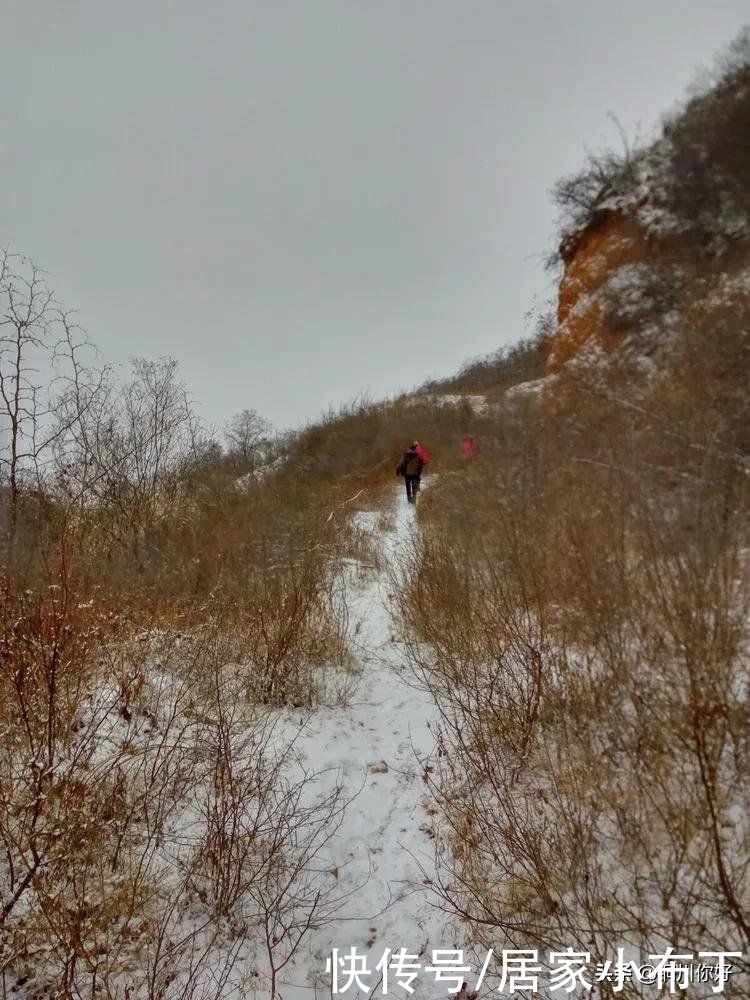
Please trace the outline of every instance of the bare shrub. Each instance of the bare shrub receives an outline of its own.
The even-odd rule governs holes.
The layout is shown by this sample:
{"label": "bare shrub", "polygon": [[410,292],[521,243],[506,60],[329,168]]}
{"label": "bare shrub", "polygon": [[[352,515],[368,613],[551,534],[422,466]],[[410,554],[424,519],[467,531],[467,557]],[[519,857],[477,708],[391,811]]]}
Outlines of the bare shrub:
{"label": "bare shrub", "polygon": [[669,206],[679,219],[686,221],[704,249],[713,254],[723,252],[737,238],[747,239],[750,229],[750,208],[746,180],[750,162],[750,143],[747,136],[747,125],[750,118],[750,52],[747,29],[743,29],[718,62],[719,69],[709,88],[695,95],[666,126],[665,135],[669,141],[670,167]]}
{"label": "bare shrub", "polygon": [[[8,511],[6,533],[10,558],[13,552],[22,492],[39,487],[54,456],[54,448],[65,434],[69,433],[99,394],[103,375],[91,368],[91,350],[81,337],[73,316],[58,303],[43,271],[25,256],[2,251],[0,255],[0,419],[2,438],[0,453],[0,475],[7,488]],[[78,408],[69,404],[73,398],[78,399]]]}
{"label": "bare shrub", "polygon": [[[670,408],[665,414],[663,383],[659,385],[660,419],[645,395],[631,410],[603,386],[588,397],[580,385],[518,443],[521,459],[488,450],[465,477],[444,477],[420,509],[424,523],[401,583],[402,632],[418,682],[433,692],[442,720],[436,769],[429,781],[443,826],[437,837],[438,893],[445,907],[465,918],[477,946],[581,950],[595,961],[616,957],[618,946],[642,961],[672,945],[679,951],[747,951],[748,939],[748,722],[748,602],[746,473],[735,452],[720,443],[726,418],[695,392],[687,370],[672,380]],[[745,959],[735,959],[738,973],[726,988],[730,995],[744,996]],[[644,997],[652,987],[632,982],[623,992]]]}
{"label": "bare shrub", "polygon": [[489,355],[467,362],[454,377],[428,382],[421,387],[424,392],[441,392],[448,393],[459,392],[479,393],[489,391],[500,391],[526,381],[531,381],[543,376],[545,367],[545,348],[547,339],[553,331],[554,323],[552,313],[547,312],[539,316],[532,335],[509,346],[501,348]]}
{"label": "bare shrub", "polygon": [[[71,430],[62,444],[57,485],[67,503],[95,509],[113,544],[127,547],[137,565],[148,550],[149,536],[159,522],[176,516],[182,480],[196,454],[196,425],[184,387],[177,381],[176,362],[170,359],[157,362],[138,359],[133,362],[132,378],[122,387],[109,383],[79,418],[71,423]],[[72,399],[70,405],[76,413],[78,402]]]}
{"label": "bare shrub", "polygon": [[2,983],[9,989],[23,980],[36,992],[88,993],[189,996],[230,976],[239,958],[266,952],[273,993],[277,972],[291,958],[310,928],[328,919],[335,905],[330,877],[316,860],[335,830],[344,805],[337,783],[319,795],[316,775],[307,773],[295,758],[292,737],[275,733],[271,718],[246,702],[238,639],[208,626],[188,636],[150,631],[135,636],[123,620],[92,601],[81,601],[65,572],[42,592],[17,594],[9,584],[3,592],[0,674],[0,927]]}
{"label": "bare shrub", "polygon": [[[566,242],[595,220],[599,212],[608,207],[625,193],[631,190],[637,178],[638,168],[646,152],[629,141],[621,125],[614,116],[610,115],[617,129],[621,141],[622,151],[605,150],[596,152],[587,151],[585,166],[576,173],[558,180],[552,191],[552,198],[560,214],[559,227],[564,256]],[[549,264],[556,262],[554,257]]]}
{"label": "bare shrub", "polygon": [[229,445],[229,458],[235,470],[245,473],[253,470],[262,462],[268,460],[271,448],[271,424],[254,410],[244,409],[233,417],[225,426],[224,435]]}

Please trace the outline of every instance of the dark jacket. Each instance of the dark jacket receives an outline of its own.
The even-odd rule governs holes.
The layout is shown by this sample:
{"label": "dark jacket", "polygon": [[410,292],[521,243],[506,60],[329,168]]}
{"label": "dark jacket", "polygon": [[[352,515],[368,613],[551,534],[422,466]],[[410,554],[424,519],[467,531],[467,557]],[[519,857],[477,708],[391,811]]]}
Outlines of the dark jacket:
{"label": "dark jacket", "polygon": [[400,476],[421,476],[424,465],[423,460],[415,449],[409,449],[404,454],[401,461],[396,470],[396,474]]}

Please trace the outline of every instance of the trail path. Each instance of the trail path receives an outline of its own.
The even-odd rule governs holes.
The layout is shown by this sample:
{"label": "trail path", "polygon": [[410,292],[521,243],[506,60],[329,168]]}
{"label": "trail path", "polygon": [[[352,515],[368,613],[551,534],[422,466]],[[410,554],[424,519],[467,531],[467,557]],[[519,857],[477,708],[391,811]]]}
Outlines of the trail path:
{"label": "trail path", "polygon": [[[330,976],[325,974],[326,958],[334,947],[342,954],[355,947],[359,955],[367,955],[370,987],[376,986],[380,974],[374,970],[386,948],[419,955],[421,964],[430,964],[433,949],[460,947],[444,913],[435,907],[429,888],[424,884],[434,869],[433,844],[426,830],[430,821],[424,803],[426,787],[418,760],[434,750],[435,709],[428,697],[408,685],[403,648],[394,640],[386,571],[380,573],[353,593],[349,606],[352,645],[361,665],[359,684],[349,707],[317,709],[297,742],[312,769],[339,769],[347,797],[356,795],[328,852],[344,893],[359,886],[333,924],[310,935],[306,950],[286,971],[280,989],[285,1000],[308,1000],[330,996]],[[385,533],[376,530],[380,512],[359,514],[360,525],[373,533],[387,561],[398,560],[400,550],[414,528],[414,512],[399,489],[392,502],[393,527]],[[434,976],[421,972],[413,984],[415,998],[444,996],[446,991],[435,984]],[[388,995],[409,997],[405,990],[390,985]],[[343,995],[354,1000],[359,993],[354,986]]]}

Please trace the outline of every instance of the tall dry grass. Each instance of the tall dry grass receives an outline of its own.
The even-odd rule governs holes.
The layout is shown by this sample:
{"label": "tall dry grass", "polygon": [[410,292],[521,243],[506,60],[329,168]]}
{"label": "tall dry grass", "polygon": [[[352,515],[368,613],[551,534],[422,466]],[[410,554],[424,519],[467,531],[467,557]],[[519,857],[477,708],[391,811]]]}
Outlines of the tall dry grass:
{"label": "tall dry grass", "polygon": [[24,988],[29,995],[187,997],[218,989],[265,951],[270,996],[277,995],[277,976],[298,949],[311,925],[328,920],[339,904],[335,880],[318,860],[337,828],[345,804],[336,785],[324,797],[307,794],[314,777],[296,756],[293,741],[274,738],[276,714],[246,696],[253,677],[242,632],[205,625],[186,634],[144,632],[135,636],[127,619],[76,592],[69,574],[64,571],[43,590],[18,592],[7,579],[2,590],[0,652],[0,979],[4,994]]}
{"label": "tall dry grass", "polygon": [[[446,475],[422,501],[419,532],[400,582],[401,631],[418,682],[432,692],[442,717],[436,768],[429,782],[437,811],[438,892],[445,907],[463,917],[480,946],[589,951],[594,962],[614,958],[621,946],[642,961],[672,945],[677,951],[747,951],[749,923],[750,707],[748,516],[748,476],[742,452],[747,395],[728,379],[722,399],[697,389],[699,372],[714,374],[720,351],[696,330],[679,369],[626,394],[619,373],[578,370],[509,437],[502,433],[463,474]],[[746,997],[747,958],[738,958],[726,994]],[[725,334],[746,343],[741,318],[735,311]],[[653,987],[631,982],[622,995],[646,996]]]}

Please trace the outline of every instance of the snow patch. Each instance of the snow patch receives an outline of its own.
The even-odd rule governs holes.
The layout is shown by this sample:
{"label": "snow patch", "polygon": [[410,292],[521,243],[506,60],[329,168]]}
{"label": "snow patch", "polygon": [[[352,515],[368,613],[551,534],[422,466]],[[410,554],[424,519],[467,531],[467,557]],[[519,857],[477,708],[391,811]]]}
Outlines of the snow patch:
{"label": "snow patch", "polygon": [[246,489],[254,484],[259,483],[263,481],[275,472],[283,467],[285,460],[285,456],[280,456],[272,461],[259,466],[248,473],[238,478],[235,482],[235,488],[242,490]]}
{"label": "snow patch", "polygon": [[486,412],[488,408],[487,396],[480,394],[422,393],[408,398],[405,402],[411,406],[415,406],[426,403],[441,407],[456,407],[464,405],[468,405],[474,413],[479,414]]}
{"label": "snow patch", "polygon": [[[279,987],[285,1000],[312,1000],[316,993],[328,996],[330,977],[325,975],[326,960],[334,947],[342,954],[354,946],[373,969],[387,947],[396,952],[402,947],[429,963],[433,949],[461,947],[458,928],[435,906],[429,884],[434,875],[434,853],[424,801],[426,789],[421,765],[435,748],[436,711],[430,697],[410,686],[404,651],[393,633],[387,572],[374,577],[355,594],[350,605],[351,644],[363,668],[354,704],[347,707],[317,709],[302,725],[292,712],[279,732],[283,740],[292,736],[308,770],[336,774],[351,802],[329,847],[327,864],[340,892],[350,895],[345,911],[331,925],[312,931],[305,948],[285,971]],[[416,526],[415,514],[398,487],[394,489],[392,529],[378,536],[382,551],[389,563],[398,560]],[[375,532],[380,512],[364,512],[357,515],[359,526]],[[423,975],[414,982],[415,998],[426,997],[435,981]]]}
{"label": "snow patch", "polygon": [[557,376],[554,373],[537,379],[517,384],[506,390],[505,397],[509,399],[539,396],[557,380]]}

